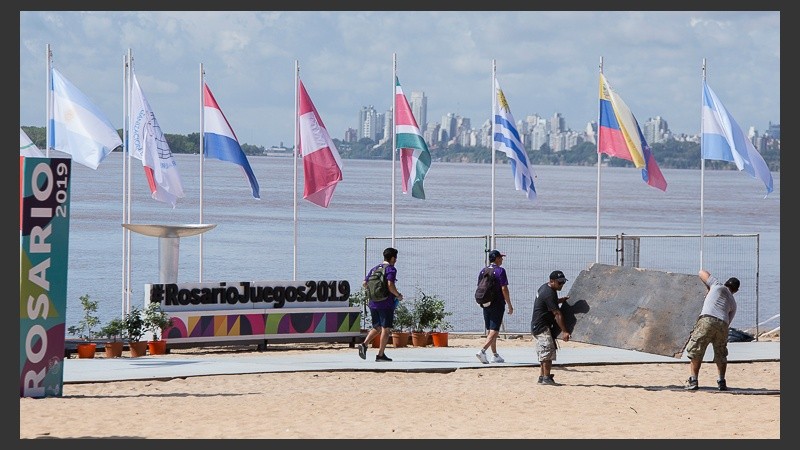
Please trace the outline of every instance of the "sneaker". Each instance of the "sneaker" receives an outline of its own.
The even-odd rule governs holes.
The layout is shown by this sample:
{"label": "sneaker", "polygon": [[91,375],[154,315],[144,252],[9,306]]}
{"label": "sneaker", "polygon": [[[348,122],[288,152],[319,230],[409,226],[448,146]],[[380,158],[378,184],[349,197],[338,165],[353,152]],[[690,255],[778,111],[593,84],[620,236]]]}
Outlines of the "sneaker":
{"label": "sneaker", "polygon": [[359,344],[358,348],[359,356],[362,359],[366,359],[366,357],[367,347],[365,343],[361,343],[363,344]]}
{"label": "sneaker", "polygon": [[543,384],[543,380],[544,378],[543,376],[539,376],[538,379],[537,384]]}
{"label": "sneaker", "polygon": [[717,380],[718,390],[723,391],[727,391],[728,389],[725,378],[720,380]]}
{"label": "sneaker", "polygon": [[389,362],[393,361],[393,360],[384,354],[382,355],[376,355],[375,361],[378,362]]}
{"label": "sneaker", "polygon": [[559,384],[554,381],[553,375],[552,374],[546,377],[541,377],[541,380],[540,384],[547,385],[557,385]]}
{"label": "sneaker", "polygon": [[503,363],[506,361],[498,354],[494,354],[494,355],[491,361],[493,363]]}
{"label": "sneaker", "polygon": [[485,350],[482,350],[476,354],[476,356],[480,362],[484,364],[488,364],[489,362],[488,358],[487,358]]}
{"label": "sneaker", "polygon": [[698,388],[698,381],[697,379],[693,377],[689,377],[684,387],[685,390],[697,390]]}

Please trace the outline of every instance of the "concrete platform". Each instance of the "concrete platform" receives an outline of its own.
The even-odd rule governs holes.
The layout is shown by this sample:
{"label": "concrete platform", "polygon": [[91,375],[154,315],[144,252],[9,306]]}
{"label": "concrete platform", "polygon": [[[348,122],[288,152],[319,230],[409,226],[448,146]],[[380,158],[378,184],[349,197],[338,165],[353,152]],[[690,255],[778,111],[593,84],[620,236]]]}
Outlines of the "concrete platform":
{"label": "concrete platform", "polygon": [[[538,366],[533,345],[529,348],[504,348],[500,342],[498,349],[506,362],[499,364],[482,364],[475,358],[476,348],[428,347],[387,348],[386,354],[392,358],[393,362],[375,362],[376,349],[369,348],[366,360],[359,359],[357,348],[335,353],[310,350],[291,354],[283,352],[256,352],[226,356],[203,356],[197,357],[157,356],[81,359],[64,359],[63,383],[83,383],[154,379],[163,380],[195,376],[281,372],[324,371],[365,371],[446,372],[462,369]],[[611,347],[590,346],[560,349],[554,366],[644,363],[668,363],[685,364],[689,362],[686,357],[676,358]],[[729,362],[780,361],[780,342],[738,342],[729,344]],[[710,361],[714,358],[710,346],[703,360]]]}

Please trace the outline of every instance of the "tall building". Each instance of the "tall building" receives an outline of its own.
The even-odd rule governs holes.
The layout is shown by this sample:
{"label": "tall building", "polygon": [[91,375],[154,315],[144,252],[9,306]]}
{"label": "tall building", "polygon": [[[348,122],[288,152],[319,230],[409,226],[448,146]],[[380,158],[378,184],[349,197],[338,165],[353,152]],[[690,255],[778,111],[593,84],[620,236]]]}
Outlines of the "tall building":
{"label": "tall building", "polygon": [[424,91],[411,91],[410,104],[411,110],[422,133],[427,129],[427,98],[425,95]]}
{"label": "tall building", "polygon": [[658,116],[654,118],[650,118],[643,124],[642,131],[645,138],[646,142],[650,144],[663,142],[666,140],[668,133],[668,124],[662,117]]}
{"label": "tall building", "polygon": [[769,138],[774,139],[780,140],[780,124],[774,124],[771,122],[769,122],[768,128],[765,134],[769,136]]}
{"label": "tall building", "polygon": [[446,142],[450,140],[455,137],[456,133],[457,125],[457,116],[453,113],[447,113],[442,119],[440,134],[440,141]]}
{"label": "tall building", "polygon": [[389,114],[383,113],[376,113],[375,132],[375,137],[372,139],[376,141],[381,141],[388,134],[385,134],[387,125],[386,121],[388,117],[389,123],[391,121],[391,111]]}
{"label": "tall building", "polygon": [[537,115],[535,115],[529,123],[529,147],[533,150],[539,150],[545,144],[549,144],[549,136],[547,120]]}
{"label": "tall building", "polygon": [[550,134],[558,134],[566,130],[566,120],[562,117],[560,113],[556,112],[549,121],[550,126],[549,131]]}
{"label": "tall building", "polygon": [[357,134],[357,130],[350,128],[349,126],[345,132],[344,139],[344,141],[349,143],[353,143],[358,141]]}
{"label": "tall building", "polygon": [[375,141],[378,128],[383,126],[383,124],[378,122],[378,114],[374,107],[371,105],[367,107],[363,107],[359,113],[358,132],[358,139],[366,138],[365,137]]}
{"label": "tall building", "polygon": [[597,122],[591,121],[587,123],[585,130],[585,140],[593,144],[597,144],[596,135],[597,137]]}

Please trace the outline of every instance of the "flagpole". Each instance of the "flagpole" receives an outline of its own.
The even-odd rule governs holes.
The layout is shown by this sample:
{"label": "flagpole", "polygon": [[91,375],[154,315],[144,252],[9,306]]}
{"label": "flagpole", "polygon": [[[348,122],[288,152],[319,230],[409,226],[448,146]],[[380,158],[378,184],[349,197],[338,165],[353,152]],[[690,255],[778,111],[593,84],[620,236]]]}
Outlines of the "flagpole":
{"label": "flagpole", "polygon": [[293,156],[294,164],[293,187],[293,220],[294,224],[293,253],[293,276],[292,281],[296,280],[297,274],[297,220],[298,216],[297,207],[297,161],[299,156],[298,147],[298,103],[299,89],[298,85],[299,79],[299,65],[298,60],[295,60],[295,78],[294,82],[295,86],[295,94],[294,98],[295,102],[294,123],[294,152]]}
{"label": "flagpole", "polygon": [[[700,188],[701,192],[700,199],[700,250],[699,248],[700,269],[703,269],[703,258],[704,236],[704,181],[705,159],[703,155],[703,124],[702,117],[703,113],[702,109],[703,107],[703,93],[702,89],[703,83],[701,83],[701,134],[701,143],[700,147],[701,159],[701,184]],[[703,57],[701,71],[701,81],[706,82],[706,59]]]}
{"label": "flagpole", "polygon": [[[129,313],[131,309],[130,299],[131,295],[131,234],[130,230],[126,229],[127,252],[126,259],[126,285],[125,312]],[[128,169],[126,175],[127,190],[126,209],[127,211],[126,216],[129,224],[131,221],[132,185],[132,159],[130,148],[130,138],[127,139],[127,165]],[[127,81],[126,94],[128,109],[127,114],[129,122],[131,118],[130,110],[131,106],[130,95],[132,86],[133,64],[132,50],[128,48],[128,60]]]}
{"label": "flagpole", "polygon": [[[396,225],[395,214],[396,209],[395,200],[395,183],[396,171],[395,167],[396,153],[396,133],[392,132],[392,146],[391,150],[392,158],[391,171],[392,169],[391,182],[391,246],[395,247],[395,223]],[[396,86],[397,82],[396,73],[396,53],[393,53],[392,95],[392,99],[391,103],[392,113],[392,129],[396,128]]]}
{"label": "flagpole", "polygon": [[[121,198],[122,212],[122,224],[128,223],[127,219],[126,202],[127,191],[125,182],[127,167],[126,161],[127,123],[127,102],[126,93],[127,67],[128,65],[127,54],[123,54],[122,92],[123,102],[122,120],[123,126],[122,168],[121,181],[121,188],[122,194]],[[126,284],[127,262],[126,258],[128,251],[127,242],[126,240],[128,229],[122,226],[122,252],[121,297],[122,301],[121,306],[122,317],[123,319],[126,311]]]}
{"label": "flagpole", "polygon": [[[203,211],[204,173],[204,163],[205,159],[204,140],[204,76],[203,65],[201,62],[199,66],[200,88],[200,136],[199,140],[200,160],[200,182],[199,205],[199,223],[204,224]],[[199,282],[203,282],[203,232],[199,236]]]}
{"label": "flagpole", "polygon": [[[596,197],[596,258],[595,262],[599,264],[600,252],[600,196],[601,164],[602,156],[600,152],[600,112],[598,107],[598,117],[596,137],[597,157],[597,174]],[[601,55],[599,65],[599,72],[602,76],[603,70],[603,58]]]}
{"label": "flagpole", "polygon": [[51,67],[52,53],[50,48],[50,44],[46,44],[46,146],[46,157],[50,158],[50,149],[53,144],[51,141],[51,125],[50,125],[53,114],[52,108],[53,108],[52,102],[51,87],[52,83],[51,76]]}
{"label": "flagpole", "polygon": [[496,119],[497,103],[496,67],[496,60],[492,59],[492,98],[491,129],[492,136],[490,136],[491,166],[491,201],[490,224],[490,232],[491,236],[490,243],[490,248],[495,248],[495,162],[494,137],[494,131]]}

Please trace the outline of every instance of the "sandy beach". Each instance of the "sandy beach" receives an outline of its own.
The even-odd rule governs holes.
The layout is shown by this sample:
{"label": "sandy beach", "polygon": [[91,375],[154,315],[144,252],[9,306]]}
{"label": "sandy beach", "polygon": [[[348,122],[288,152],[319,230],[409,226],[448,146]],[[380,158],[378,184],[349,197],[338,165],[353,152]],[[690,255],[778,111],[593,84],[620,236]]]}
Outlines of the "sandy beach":
{"label": "sandy beach", "polygon": [[[614,439],[780,439],[780,362],[730,362],[726,378],[733,391],[721,392],[711,388],[688,393],[681,388],[688,375],[688,360],[677,363],[656,363],[555,366],[553,372],[559,386],[537,385],[538,367],[522,367],[461,369],[446,373],[344,371],[280,373],[188,377],[166,380],[64,384],[64,396],[39,399],[20,398],[20,439],[63,438],[230,439],[239,438],[281,439],[298,438],[367,439],[371,438]],[[358,358],[357,351],[346,344],[279,344],[267,351],[296,352],[334,352],[345,358]],[[229,347],[177,349],[156,358],[222,356],[234,358],[253,349]],[[716,386],[716,370],[713,363],[704,363],[700,373],[700,388]],[[449,346],[477,348],[483,341],[477,336],[451,337]],[[499,340],[498,351],[514,345],[534,349],[530,336]],[[562,348],[589,344],[560,341]],[[759,339],[780,340],[779,334]]]}

